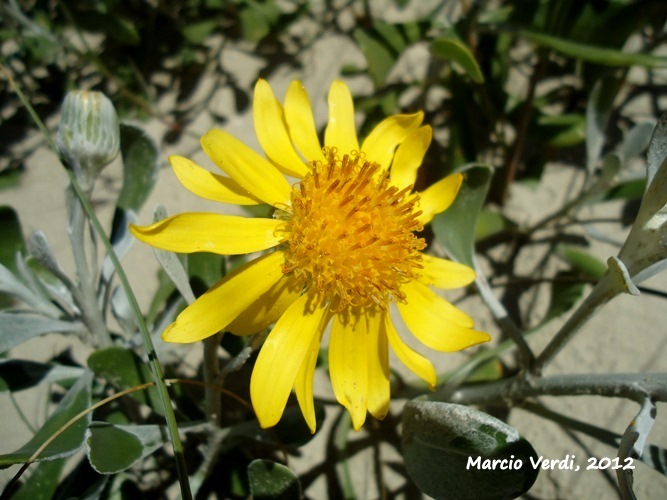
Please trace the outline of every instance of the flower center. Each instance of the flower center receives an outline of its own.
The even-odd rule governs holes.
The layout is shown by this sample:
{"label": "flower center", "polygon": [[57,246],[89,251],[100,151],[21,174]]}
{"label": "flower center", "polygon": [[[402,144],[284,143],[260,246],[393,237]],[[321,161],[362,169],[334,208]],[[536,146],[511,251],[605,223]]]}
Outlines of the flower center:
{"label": "flower center", "polygon": [[292,273],[306,289],[316,289],[320,299],[328,301],[332,311],[338,312],[349,306],[368,307],[376,305],[385,308],[390,300],[406,300],[400,289],[401,284],[410,281],[422,267],[420,251],[426,246],[424,239],[414,235],[424,227],[417,219],[422,212],[418,210],[418,196],[410,194],[412,185],[400,190],[390,184],[388,174],[379,164],[367,161],[357,152],[346,154],[340,159],[335,148],[325,149],[326,163],[314,162],[311,166],[311,172],[300,182],[294,185],[291,197],[291,213],[288,217],[286,227],[289,235],[283,273]]}

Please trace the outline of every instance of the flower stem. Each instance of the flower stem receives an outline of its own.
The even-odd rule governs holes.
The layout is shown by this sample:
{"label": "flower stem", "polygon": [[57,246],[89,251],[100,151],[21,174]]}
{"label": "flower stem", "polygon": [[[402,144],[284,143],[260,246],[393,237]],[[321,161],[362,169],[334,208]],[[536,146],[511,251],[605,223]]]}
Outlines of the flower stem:
{"label": "flower stem", "polygon": [[[218,386],[221,382],[221,377],[220,364],[218,356],[218,349],[223,333],[219,333],[207,338],[203,342],[203,348],[204,350],[203,359],[204,383]],[[205,408],[207,419],[216,429],[220,426],[221,408],[221,402],[220,393],[211,386],[207,385],[205,391]]]}
{"label": "flower stem", "polygon": [[137,322],[147,354],[152,373],[157,386],[165,416],[176,460],[177,471],[182,498],[190,500],[192,496],[189,485],[183,448],[178,431],[178,427],[168,391],[164,380],[164,376],[149,332],[137,301],[124,270],[101,224],[81,187],[78,182],[72,170],[66,169],[70,182],[85,212],[99,236],[112,262]]}
{"label": "flower stem", "polygon": [[[151,370],[157,386],[164,412],[171,441],[176,459],[176,466],[182,498],[186,500],[192,499],[183,448],[178,431],[178,427],[160,364],[149,332],[137,301],[123,268],[100,222],[71,169],[65,168],[72,187],[77,195],[82,206],[105,248],[112,262],[137,322],[148,357]],[[54,153],[58,156],[58,151],[45,125],[37,114],[29,101],[13,79],[10,72],[0,63],[0,68],[7,76],[12,87],[42,133]]]}

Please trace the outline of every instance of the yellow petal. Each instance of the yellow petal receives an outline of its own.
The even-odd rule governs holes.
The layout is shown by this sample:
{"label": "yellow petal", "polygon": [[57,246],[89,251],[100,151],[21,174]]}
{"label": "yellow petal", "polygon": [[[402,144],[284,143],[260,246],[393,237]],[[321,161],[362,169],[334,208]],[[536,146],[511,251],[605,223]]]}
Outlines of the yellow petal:
{"label": "yellow petal", "polygon": [[346,84],[340,81],[334,81],[331,86],[328,97],[329,114],[329,118],[327,126],[325,130],[325,147],[336,147],[341,157],[354,151],[359,151],[359,146],[355,128],[353,99]]}
{"label": "yellow petal", "polygon": [[449,322],[453,322],[463,327],[470,328],[474,327],[474,322],[470,316],[454,306],[437,294],[427,286],[415,280],[405,284],[401,287],[401,291],[406,294],[406,300],[408,305],[417,305],[422,308],[432,311],[436,315],[444,321]]}
{"label": "yellow petal", "polygon": [[383,318],[386,314],[376,309],[370,311],[367,316],[368,324],[368,336],[369,340],[367,345],[368,363],[368,400],[367,404],[368,410],[376,419],[383,419],[386,415],[389,409],[390,401],[390,386],[388,352],[387,337],[383,325]]}
{"label": "yellow petal", "polygon": [[316,432],[316,419],[313,388],[314,378],[314,372],[318,358],[321,336],[324,328],[320,328],[320,335],[314,335],[303,362],[297,375],[294,388],[301,411],[312,434]]}
{"label": "yellow petal", "polygon": [[157,248],[179,253],[208,252],[226,255],[245,254],[274,247],[284,240],[284,235],[276,229],[284,222],[274,219],[253,218],[207,213],[184,213],[175,215],[151,225],[142,227],[130,225],[131,232],[136,238]]}
{"label": "yellow petal", "polygon": [[277,321],[287,308],[298,299],[302,291],[301,287],[296,286],[295,280],[286,277],[280,280],[251,304],[227,326],[227,330],[236,335],[250,335],[262,331],[271,324]]}
{"label": "yellow petal", "polygon": [[304,177],[309,171],[305,163],[298,155],[294,149],[286,127],[285,118],[282,107],[276,98],[267,80],[259,79],[256,84],[254,93],[253,112],[256,133],[261,146],[267,155],[283,173],[296,177]]}
{"label": "yellow petal", "polygon": [[381,334],[386,334],[393,351],[402,363],[414,373],[429,384],[429,389],[434,390],[436,382],[436,373],[432,363],[426,358],[413,350],[406,344],[402,340],[398,334],[388,314],[385,314],[383,325],[384,330]]}
{"label": "yellow petal", "polygon": [[285,116],[290,136],[296,147],[305,158],[309,161],[326,161],[318,138],[311,105],[307,94],[303,85],[300,81],[293,81],[289,87],[286,95],[284,108]]}
{"label": "yellow petal", "polygon": [[417,172],[423,161],[424,157],[432,139],[432,130],[430,126],[423,126],[413,131],[397,148],[391,168],[390,177],[393,184],[401,189],[416,182]]}
{"label": "yellow petal", "polygon": [[261,349],[252,373],[250,387],[252,403],[261,427],[265,428],[273,426],[280,420],[290,393],[295,384],[298,373],[307,355],[314,336],[320,336],[322,329],[322,320],[327,310],[324,306],[314,304],[311,296],[304,294],[286,310],[273,328]]}
{"label": "yellow petal", "polygon": [[368,384],[368,344],[370,340],[366,315],[354,310],[349,314],[335,314],[330,336],[329,353],[329,366],[330,376],[334,393],[339,403],[346,407],[350,413],[354,429],[359,430],[365,421],[367,410]]}
{"label": "yellow petal", "polygon": [[277,251],[254,260],[244,265],[225,277],[202,295],[198,299],[179,314],[175,321],[163,332],[162,337],[167,342],[185,343],[198,341],[210,336],[225,328],[245,309],[283,277],[281,266],[284,261],[284,255],[283,251]]}
{"label": "yellow petal", "polygon": [[423,212],[417,219],[424,224],[430,222],[435,215],[444,211],[452,204],[459,190],[463,180],[463,174],[457,173],[448,176],[432,185],[424,191],[419,193],[420,199],[420,208]]}
{"label": "yellow petal", "polygon": [[205,169],[188,159],[180,156],[173,155],[169,157],[171,165],[180,182],[189,190],[200,197],[210,200],[225,203],[240,205],[256,205],[263,202],[252,195],[239,186],[233,179],[214,174]]}
{"label": "yellow petal", "polygon": [[266,203],[274,206],[283,205],[290,200],[291,188],[282,174],[267,160],[228,133],[220,130],[211,130],[201,138],[201,142],[203,149],[210,158],[240,186],[252,195]]}
{"label": "yellow petal", "polygon": [[473,325],[470,317],[447,302],[433,292],[426,286],[414,281],[403,285],[401,289],[405,294],[407,303],[398,303],[398,308],[405,323],[410,331],[424,344],[430,348],[445,352],[452,352],[461,350],[490,340],[490,336],[484,332],[480,332],[470,329]]}
{"label": "yellow petal", "polygon": [[462,287],[471,283],[475,280],[476,274],[473,269],[463,264],[425,254],[422,254],[422,264],[424,267],[421,275],[419,279],[422,283],[444,289],[450,289]]}
{"label": "yellow petal", "polygon": [[409,115],[405,114],[392,116],[385,119],[374,128],[362,144],[362,150],[366,155],[366,160],[379,163],[384,169],[388,169],[392,161],[396,147],[408,137],[413,131],[417,130],[423,119],[423,113],[420,112]]}

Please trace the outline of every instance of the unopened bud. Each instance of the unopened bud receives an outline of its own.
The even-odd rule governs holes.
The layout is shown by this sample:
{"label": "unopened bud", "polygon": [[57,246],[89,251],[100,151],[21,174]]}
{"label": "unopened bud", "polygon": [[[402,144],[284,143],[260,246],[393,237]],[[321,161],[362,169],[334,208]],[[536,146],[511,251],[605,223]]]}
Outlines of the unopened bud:
{"label": "unopened bud", "polygon": [[118,155],[120,143],[120,132],[118,118],[114,107],[110,100],[102,93],[94,91],[71,91],[66,94],[62,107],[61,119],[57,136],[57,146],[60,153],[66,162],[73,170],[79,181],[86,190],[91,189],[101,170]]}

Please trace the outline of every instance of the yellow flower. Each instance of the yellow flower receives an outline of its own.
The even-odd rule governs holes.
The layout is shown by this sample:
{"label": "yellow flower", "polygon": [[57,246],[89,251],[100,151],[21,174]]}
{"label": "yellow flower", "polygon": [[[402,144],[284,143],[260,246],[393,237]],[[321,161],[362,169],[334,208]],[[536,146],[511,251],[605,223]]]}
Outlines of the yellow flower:
{"label": "yellow flower", "polygon": [[[211,130],[200,141],[205,152],[228,176],[216,175],[177,155],[169,158],[176,174],[185,187],[202,198],[239,205],[270,204],[276,209],[273,218],[251,218],[205,213],[183,213],[146,227],[131,227],[135,237],[155,247],[181,253],[205,251],[227,255],[274,249],[223,278],[182,312],[162,335],[169,342],[196,342],[224,329],[238,335],[249,335],[275,324],[261,349],[251,377],[251,400],[262,428],[277,424],[293,388],[311,432],[316,429],[312,378],[324,330],[331,323],[329,346],[330,377],[337,400],[349,410],[355,430],[363,426],[367,411],[380,420],[387,414],[390,400],[388,345],[407,367],[433,387],[437,379],[432,363],[402,342],[390,318],[389,305],[394,301],[408,329],[426,346],[439,351],[454,352],[489,340],[488,334],[473,330],[473,319],[437,295],[429,286],[444,289],[460,287],[474,281],[474,271],[464,265],[420,253],[426,243],[414,234],[452,203],[463,180],[460,174],[450,175],[422,192],[412,193],[413,183],[432,136],[431,127],[421,125],[423,113],[392,116],[379,123],[360,146],[355,131],[352,97],[345,83],[333,82],[328,95],[329,117],[322,147],[319,141],[308,96],[298,80],[289,86],[283,108],[267,82],[259,79],[255,89],[253,108],[256,133],[268,160],[222,130]],[[299,179],[291,186],[285,176]]]}

